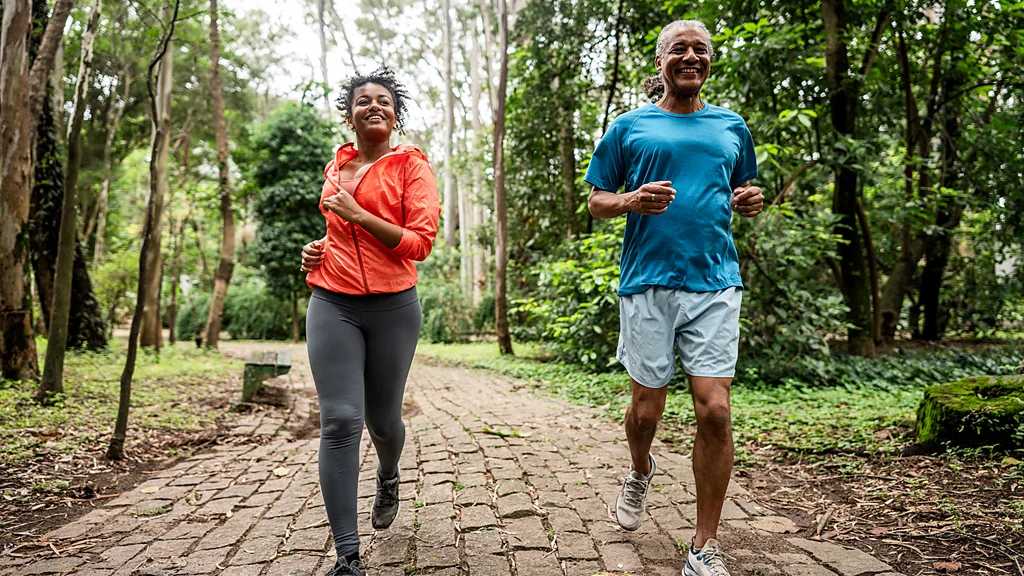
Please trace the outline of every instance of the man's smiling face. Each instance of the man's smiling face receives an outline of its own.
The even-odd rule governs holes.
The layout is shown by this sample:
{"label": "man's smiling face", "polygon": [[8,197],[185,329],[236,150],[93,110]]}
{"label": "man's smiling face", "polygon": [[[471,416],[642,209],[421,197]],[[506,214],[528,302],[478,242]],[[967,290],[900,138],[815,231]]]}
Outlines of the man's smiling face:
{"label": "man's smiling face", "polygon": [[663,55],[656,57],[656,65],[662,76],[666,91],[686,95],[698,94],[710,72],[711,56],[711,40],[704,31],[694,26],[682,26],[670,34],[666,40]]}

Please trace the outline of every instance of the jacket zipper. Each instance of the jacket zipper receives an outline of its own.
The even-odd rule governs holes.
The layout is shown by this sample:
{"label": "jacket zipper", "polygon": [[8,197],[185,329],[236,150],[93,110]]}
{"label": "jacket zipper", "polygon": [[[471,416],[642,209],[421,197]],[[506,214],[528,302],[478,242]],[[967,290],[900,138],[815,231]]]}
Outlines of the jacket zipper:
{"label": "jacket zipper", "polygon": [[[356,252],[365,291],[368,296],[370,292],[364,264],[357,236],[356,225],[350,221],[350,227]],[[363,175],[352,194],[352,197],[355,199],[367,175],[375,166],[371,165],[367,172]],[[339,191],[343,190],[339,183],[335,182],[336,189]]]}

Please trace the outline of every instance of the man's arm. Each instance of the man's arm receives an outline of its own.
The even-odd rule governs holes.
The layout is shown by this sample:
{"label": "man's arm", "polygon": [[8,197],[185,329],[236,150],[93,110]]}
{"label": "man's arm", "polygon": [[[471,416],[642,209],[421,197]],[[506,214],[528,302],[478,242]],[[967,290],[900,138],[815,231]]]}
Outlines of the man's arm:
{"label": "man's arm", "polygon": [[664,213],[675,196],[675,190],[669,187],[671,181],[659,181],[645,184],[635,191],[619,194],[594,187],[588,201],[588,207],[592,215],[596,218],[601,219],[617,217],[630,212],[646,215],[655,215]]}

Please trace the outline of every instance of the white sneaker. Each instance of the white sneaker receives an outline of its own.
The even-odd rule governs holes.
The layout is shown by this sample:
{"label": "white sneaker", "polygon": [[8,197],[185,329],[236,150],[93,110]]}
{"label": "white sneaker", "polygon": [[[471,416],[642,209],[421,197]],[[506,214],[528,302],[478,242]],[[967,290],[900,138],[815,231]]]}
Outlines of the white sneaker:
{"label": "white sneaker", "polygon": [[646,477],[633,469],[631,464],[622,489],[617,497],[616,506],[616,518],[619,525],[627,531],[634,531],[638,529],[644,517],[646,498],[650,482],[657,469],[653,455],[649,455],[651,469],[650,474]]}
{"label": "white sneaker", "polygon": [[720,549],[718,540],[709,538],[701,549],[695,551],[692,541],[689,548],[687,560],[682,571],[683,576],[730,576],[724,563],[725,555]]}

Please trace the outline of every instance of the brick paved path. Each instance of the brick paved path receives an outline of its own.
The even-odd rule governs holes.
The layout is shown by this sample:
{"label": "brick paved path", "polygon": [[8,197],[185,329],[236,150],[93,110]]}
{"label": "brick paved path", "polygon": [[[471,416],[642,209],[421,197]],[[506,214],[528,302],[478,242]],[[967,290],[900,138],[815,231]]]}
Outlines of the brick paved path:
{"label": "brick paved path", "polygon": [[[368,522],[374,489],[375,458],[366,434],[363,443],[365,458],[360,479],[360,526],[370,575],[401,576],[416,574],[503,576],[591,576],[604,572],[659,576],[679,575],[682,562],[679,545],[690,540],[695,511],[690,461],[656,441],[653,450],[661,467],[649,498],[649,517],[635,534],[621,531],[610,513],[629,459],[622,429],[586,409],[557,400],[505,378],[481,372],[417,363],[410,378],[407,400],[408,437],[401,465],[402,510],[390,530],[374,533]],[[0,575],[71,574],[82,576],[206,575],[237,576],[323,574],[334,561],[325,511],[317,482],[317,439],[290,440],[279,422],[252,422],[242,425],[235,433],[278,430],[276,439],[261,446],[253,442],[218,447],[152,475],[133,490],[48,535],[61,556],[0,559]],[[835,575],[895,575],[890,567],[865,553],[785,535],[798,529],[788,520],[747,501],[747,493],[735,483],[730,487],[721,536],[733,574]],[[311,383],[302,348],[293,348],[299,387]],[[485,428],[519,433],[517,438],[485,433]]]}

